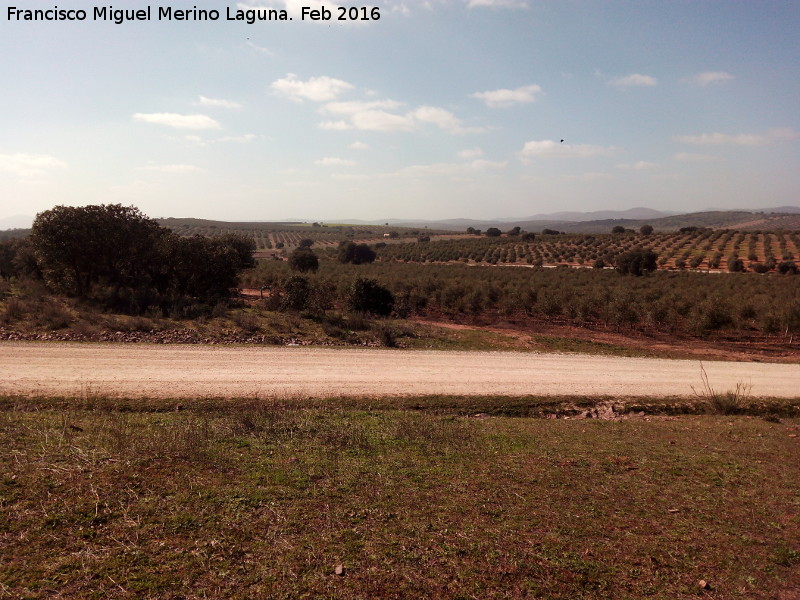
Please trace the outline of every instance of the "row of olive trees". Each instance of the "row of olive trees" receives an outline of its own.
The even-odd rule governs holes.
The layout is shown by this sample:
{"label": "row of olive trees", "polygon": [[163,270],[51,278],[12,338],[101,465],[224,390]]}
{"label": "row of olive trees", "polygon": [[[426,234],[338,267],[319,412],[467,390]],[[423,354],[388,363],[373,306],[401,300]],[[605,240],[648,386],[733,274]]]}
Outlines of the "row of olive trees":
{"label": "row of olive trees", "polygon": [[32,275],[41,278],[51,290],[74,297],[101,301],[111,307],[133,311],[144,310],[153,305],[166,306],[187,298],[207,302],[226,297],[230,289],[236,286],[239,272],[254,265],[252,240],[235,234],[209,238],[199,236],[181,237],[146,216],[134,207],[118,205],[57,206],[36,216],[28,239],[0,251],[0,264],[6,264],[6,270],[0,269],[0,275]]}

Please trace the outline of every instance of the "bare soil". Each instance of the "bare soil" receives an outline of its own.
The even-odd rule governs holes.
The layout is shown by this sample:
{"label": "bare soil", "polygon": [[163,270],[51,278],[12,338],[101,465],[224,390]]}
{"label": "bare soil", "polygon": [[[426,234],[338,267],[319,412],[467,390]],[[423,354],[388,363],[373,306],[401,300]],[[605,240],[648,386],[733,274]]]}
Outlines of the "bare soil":
{"label": "bare soil", "polygon": [[502,322],[495,318],[493,324],[483,323],[480,317],[470,322],[459,323],[440,317],[412,319],[418,323],[446,329],[489,331],[516,339],[520,350],[547,350],[536,342],[536,334],[612,345],[629,349],[633,352],[656,353],[665,357],[705,360],[728,360],[746,362],[763,362],[800,363],[800,345],[797,340],[790,344],[787,339],[780,335],[772,336],[719,335],[707,338],[672,335],[656,331],[643,332],[630,330],[618,331],[598,325],[594,327],[580,327],[565,323],[548,322],[540,319],[529,319],[518,322]]}
{"label": "bare soil", "polygon": [[[700,361],[694,360],[674,360],[563,354],[496,352],[412,351],[405,350],[199,346],[195,345],[104,344],[5,342],[0,343],[0,393],[27,396],[91,396],[173,398],[220,397],[264,397],[284,394],[323,397],[350,396],[401,396],[431,394],[476,395],[575,395],[592,396],[687,397],[702,389]],[[711,385],[720,393],[734,388],[738,382],[749,386],[753,397],[797,397],[800,393],[800,364],[703,361]]]}

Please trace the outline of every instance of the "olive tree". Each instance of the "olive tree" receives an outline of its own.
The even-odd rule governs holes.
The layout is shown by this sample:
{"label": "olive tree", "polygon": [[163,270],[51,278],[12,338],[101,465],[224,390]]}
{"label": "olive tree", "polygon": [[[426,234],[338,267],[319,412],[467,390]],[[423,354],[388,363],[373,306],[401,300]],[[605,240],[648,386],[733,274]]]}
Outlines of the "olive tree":
{"label": "olive tree", "polygon": [[319,265],[319,261],[317,255],[308,247],[303,246],[296,249],[289,255],[289,265],[291,269],[302,273],[309,272],[317,272]]}
{"label": "olive tree", "polygon": [[623,274],[629,274],[637,276],[643,275],[647,272],[655,271],[657,267],[658,254],[649,249],[640,248],[636,248],[616,256],[614,264],[617,271]]}

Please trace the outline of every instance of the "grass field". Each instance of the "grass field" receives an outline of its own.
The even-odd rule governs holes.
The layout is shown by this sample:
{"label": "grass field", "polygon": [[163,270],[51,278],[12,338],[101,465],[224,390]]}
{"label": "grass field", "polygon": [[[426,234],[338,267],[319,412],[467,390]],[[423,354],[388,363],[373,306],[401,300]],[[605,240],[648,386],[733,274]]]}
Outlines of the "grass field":
{"label": "grass field", "polygon": [[[273,401],[129,402],[87,396],[82,399],[0,400],[0,598],[677,598],[797,598],[800,591],[800,421],[777,406],[752,405],[749,417],[712,414],[669,416],[669,401],[631,402],[638,414],[619,420],[578,419],[555,399],[455,398],[311,400],[288,398]],[[573,418],[530,418],[530,414],[571,414]],[[711,412],[700,403],[681,410]],[[574,407],[583,401],[574,397],[559,402]]]}

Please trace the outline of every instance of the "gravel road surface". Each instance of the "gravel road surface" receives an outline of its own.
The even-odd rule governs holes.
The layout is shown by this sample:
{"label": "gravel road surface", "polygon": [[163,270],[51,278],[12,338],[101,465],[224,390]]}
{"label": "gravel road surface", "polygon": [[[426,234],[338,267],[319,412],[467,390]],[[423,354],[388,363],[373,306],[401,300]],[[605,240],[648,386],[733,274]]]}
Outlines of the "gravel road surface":
{"label": "gravel road surface", "polygon": [[[105,344],[2,342],[0,346],[0,393],[35,396],[100,394],[117,397],[154,397],[167,398],[268,396],[277,394],[377,396],[432,394],[561,395],[664,396],[689,396],[702,388],[700,361],[633,358],[570,354],[548,354],[501,352],[471,352],[273,347],[231,347],[188,345]],[[702,362],[712,386],[719,391],[731,390],[739,382],[750,385],[753,396],[800,397],[800,364],[779,364],[746,362]]]}

